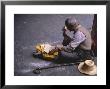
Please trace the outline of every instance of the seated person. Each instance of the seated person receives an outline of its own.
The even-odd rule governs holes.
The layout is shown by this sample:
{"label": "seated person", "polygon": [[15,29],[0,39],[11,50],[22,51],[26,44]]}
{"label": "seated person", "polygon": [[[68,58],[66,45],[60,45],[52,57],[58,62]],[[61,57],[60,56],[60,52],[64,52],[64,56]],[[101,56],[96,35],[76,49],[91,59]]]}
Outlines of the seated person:
{"label": "seated person", "polygon": [[56,49],[52,50],[49,52],[50,54],[55,51],[58,51],[59,49],[60,55],[58,56],[69,59],[70,58],[75,59],[79,59],[83,60],[88,58],[90,59],[92,58],[91,53],[91,47],[92,43],[91,36],[90,32],[88,30],[78,23],[78,21],[74,18],[67,18],[65,21],[65,25],[63,29],[63,33],[64,39],[62,43],[62,45],[58,45],[57,44]]}

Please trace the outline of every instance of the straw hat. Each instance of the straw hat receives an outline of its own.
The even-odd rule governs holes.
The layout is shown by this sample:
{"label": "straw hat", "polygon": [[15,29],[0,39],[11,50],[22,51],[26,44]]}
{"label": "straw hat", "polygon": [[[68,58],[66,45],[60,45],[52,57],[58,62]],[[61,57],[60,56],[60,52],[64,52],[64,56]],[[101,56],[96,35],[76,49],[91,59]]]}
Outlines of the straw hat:
{"label": "straw hat", "polygon": [[95,64],[94,65],[94,61],[90,60],[86,60],[86,61],[80,63],[78,67],[79,71],[82,73],[90,75],[94,75],[97,74],[97,68]]}

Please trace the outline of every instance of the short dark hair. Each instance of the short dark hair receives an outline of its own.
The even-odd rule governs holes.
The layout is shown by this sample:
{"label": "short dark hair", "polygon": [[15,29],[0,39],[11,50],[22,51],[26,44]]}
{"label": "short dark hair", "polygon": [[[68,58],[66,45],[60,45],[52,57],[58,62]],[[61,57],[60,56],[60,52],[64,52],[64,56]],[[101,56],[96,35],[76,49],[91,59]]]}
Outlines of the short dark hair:
{"label": "short dark hair", "polygon": [[67,18],[65,21],[65,26],[66,24],[67,28],[73,29],[74,27],[74,25],[78,24],[77,20],[74,18]]}

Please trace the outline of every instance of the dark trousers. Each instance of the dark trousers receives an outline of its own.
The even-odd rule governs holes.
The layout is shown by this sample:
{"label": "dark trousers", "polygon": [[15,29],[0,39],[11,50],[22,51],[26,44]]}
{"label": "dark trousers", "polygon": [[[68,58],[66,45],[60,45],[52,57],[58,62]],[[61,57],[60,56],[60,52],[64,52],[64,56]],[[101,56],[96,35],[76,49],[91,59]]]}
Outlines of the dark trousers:
{"label": "dark trousers", "polygon": [[78,61],[76,60],[80,61],[79,60],[83,61],[88,59],[88,60],[93,58],[91,51],[92,50],[85,50],[78,48],[73,51],[69,52],[65,51],[61,51],[59,54],[59,58],[62,59],[71,60]]}

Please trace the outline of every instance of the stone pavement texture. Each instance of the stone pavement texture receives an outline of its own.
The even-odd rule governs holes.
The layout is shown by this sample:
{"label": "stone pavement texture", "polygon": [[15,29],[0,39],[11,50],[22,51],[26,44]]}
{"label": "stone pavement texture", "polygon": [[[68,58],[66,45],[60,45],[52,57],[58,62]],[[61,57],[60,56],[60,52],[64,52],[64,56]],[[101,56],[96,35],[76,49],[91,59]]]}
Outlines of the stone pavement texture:
{"label": "stone pavement texture", "polygon": [[[54,15],[56,14],[45,14],[39,15],[41,14],[33,14],[35,15],[29,14],[15,14],[14,19],[14,75],[17,76],[85,76],[85,75],[80,73],[77,68],[77,65],[71,66],[65,66],[54,68],[42,70],[43,71],[39,74],[34,74],[32,70],[38,67],[45,67],[54,65],[59,64],[58,62],[54,61],[48,61],[38,58],[33,57],[32,52],[33,54],[33,50],[35,50],[35,45],[39,43],[47,42],[51,43],[56,42],[62,42],[63,39],[62,32],[61,30],[64,25],[64,22],[67,17],[73,17],[73,16],[84,26],[88,29],[90,30],[92,26],[93,22],[93,15],[85,14],[82,15],[78,14],[69,14],[65,15],[60,14]],[[68,62],[61,59],[60,61],[63,63],[68,63]],[[95,64],[97,61],[95,57],[95,59]],[[73,61],[69,61],[70,64]]]}

